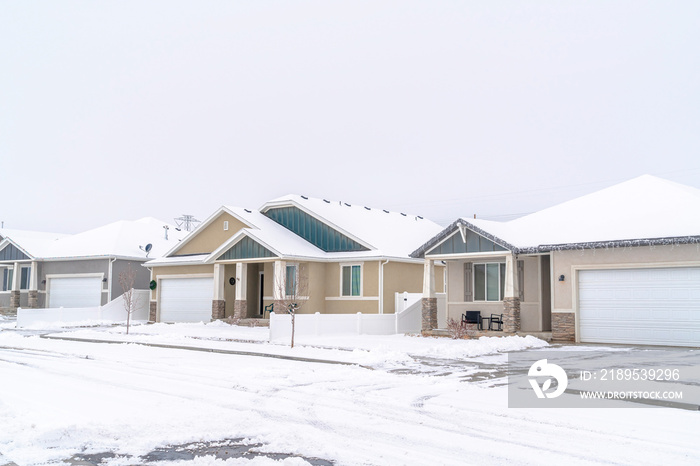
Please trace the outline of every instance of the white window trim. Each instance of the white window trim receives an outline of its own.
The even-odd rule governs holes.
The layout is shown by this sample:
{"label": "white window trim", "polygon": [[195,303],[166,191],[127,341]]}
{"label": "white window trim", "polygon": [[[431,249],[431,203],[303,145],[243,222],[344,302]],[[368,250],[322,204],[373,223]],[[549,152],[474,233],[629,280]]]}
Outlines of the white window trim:
{"label": "white window trim", "polygon": [[[27,266],[22,265],[21,267],[20,265],[20,291],[25,291],[29,290],[30,286],[31,278],[31,265],[27,265]],[[21,284],[21,280],[22,272],[23,268],[28,270],[28,281],[27,286],[26,288],[22,288]]]}
{"label": "white window trim", "polygon": [[223,221],[223,229],[224,231],[228,231],[229,227],[229,223],[226,219],[226,221]]}
{"label": "white window trim", "polygon": [[[287,289],[287,282],[286,284],[287,276],[287,267],[295,267],[295,278],[296,292],[298,293],[299,280],[300,268],[300,264],[296,262],[286,262],[284,269],[285,271],[284,278],[285,276],[285,298],[292,298],[294,295],[286,295]],[[300,299],[304,297],[298,296],[296,297]]]}
{"label": "white window trim", "polygon": [[[489,262],[476,262],[472,263],[472,290],[473,302],[484,303],[494,303],[503,302],[503,296],[501,296],[501,282],[500,265],[503,264],[505,265],[505,261],[491,261]],[[498,283],[499,300],[487,300],[489,299],[477,300],[476,297],[476,278],[475,267],[478,265],[482,265],[486,266],[487,264],[499,264]],[[487,275],[485,275],[484,280],[484,298],[486,298],[488,289],[486,279]],[[485,274],[486,272],[486,267],[485,268]]]}
{"label": "white window trim", "polygon": [[[362,298],[364,295],[363,283],[364,281],[364,263],[360,262],[361,263],[343,263],[339,264],[340,266],[339,289],[339,297],[346,299],[351,298]],[[360,294],[356,296],[352,295],[343,295],[343,267],[352,267],[354,266],[360,266]],[[352,268],[351,270],[351,281],[352,279]],[[352,281],[351,283],[351,290],[352,288]]]}

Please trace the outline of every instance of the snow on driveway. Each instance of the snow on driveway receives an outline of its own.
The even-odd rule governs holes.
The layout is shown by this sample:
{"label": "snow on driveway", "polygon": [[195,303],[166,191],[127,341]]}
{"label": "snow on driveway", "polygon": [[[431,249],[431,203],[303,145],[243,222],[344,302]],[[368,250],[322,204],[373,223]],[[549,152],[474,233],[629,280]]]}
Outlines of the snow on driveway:
{"label": "snow on driveway", "polygon": [[[348,360],[376,362],[377,371],[350,365],[318,364],[268,358],[167,349],[130,344],[103,344],[45,339],[8,330],[0,332],[0,464],[11,461],[21,465],[56,463],[76,455],[112,451],[120,455],[106,461],[111,465],[139,464],[138,457],[162,446],[192,442],[240,438],[264,445],[261,450],[321,458],[348,465],[455,464],[697,464],[700,448],[695,438],[700,426],[699,413],[672,409],[508,409],[506,387],[480,383],[465,383],[459,371],[443,377],[392,370],[411,358],[409,354],[430,355],[437,364],[442,350],[450,358],[477,359],[503,351],[543,345],[526,339],[487,339],[476,341],[455,341],[401,336],[336,339],[335,346],[360,348],[353,351],[320,349],[329,341],[312,341],[316,347],[289,348],[279,344],[233,342],[224,337],[239,334],[235,339],[255,340],[261,329],[220,328],[194,325],[190,328],[134,327],[129,338],[182,343],[196,334],[198,343],[252,347],[261,352],[278,351],[287,354],[325,354],[328,360],[345,355]],[[62,334],[124,338],[121,328],[111,328]],[[232,464],[281,464],[271,460],[227,460]],[[220,460],[203,458],[196,464],[225,464]]]}

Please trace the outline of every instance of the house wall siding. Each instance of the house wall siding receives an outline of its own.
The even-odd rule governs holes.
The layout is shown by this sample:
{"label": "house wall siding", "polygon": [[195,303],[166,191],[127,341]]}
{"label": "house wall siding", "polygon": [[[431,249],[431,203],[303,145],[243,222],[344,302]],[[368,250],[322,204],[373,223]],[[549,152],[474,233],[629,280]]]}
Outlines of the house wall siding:
{"label": "house wall siding", "polygon": [[144,261],[137,261],[115,260],[112,267],[111,296],[112,300],[122,295],[123,291],[119,281],[119,274],[128,270],[129,263],[135,273],[134,289],[145,290],[149,288],[150,276],[150,272],[145,267],[141,267]]}
{"label": "house wall siding", "polygon": [[[210,253],[215,250],[240,230],[251,227],[227,213],[223,212],[202,230],[193,232],[195,236],[179,249],[173,256]],[[228,221],[229,225],[228,230],[224,230],[223,225],[224,221]]]}

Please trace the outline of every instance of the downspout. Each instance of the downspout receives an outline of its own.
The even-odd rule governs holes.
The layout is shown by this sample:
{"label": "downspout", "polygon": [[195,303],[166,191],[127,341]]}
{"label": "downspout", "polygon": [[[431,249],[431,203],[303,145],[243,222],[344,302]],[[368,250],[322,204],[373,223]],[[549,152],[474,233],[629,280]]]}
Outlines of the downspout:
{"label": "downspout", "polygon": [[107,301],[108,303],[112,301],[112,280],[113,268],[113,264],[117,259],[115,256],[114,258],[110,260],[109,264],[108,277],[108,299]]}
{"label": "downspout", "polygon": [[383,273],[384,265],[388,264],[390,262],[388,258],[384,263],[380,263],[379,284],[379,314],[383,314],[384,309],[383,308],[384,293],[383,286]]}

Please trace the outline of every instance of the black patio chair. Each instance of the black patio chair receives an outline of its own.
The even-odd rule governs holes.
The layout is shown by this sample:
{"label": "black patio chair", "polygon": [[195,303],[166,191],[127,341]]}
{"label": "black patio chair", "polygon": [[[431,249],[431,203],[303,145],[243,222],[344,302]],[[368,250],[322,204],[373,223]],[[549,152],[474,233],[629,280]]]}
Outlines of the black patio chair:
{"label": "black patio chair", "polygon": [[479,311],[467,311],[462,315],[462,319],[461,323],[463,327],[466,324],[477,324],[477,328],[481,330],[483,329],[482,322],[482,318]]}
{"label": "black patio chair", "polygon": [[[500,331],[504,330],[503,329],[503,314],[491,314],[490,320],[489,323],[489,330]],[[498,327],[494,330],[494,325]]]}

